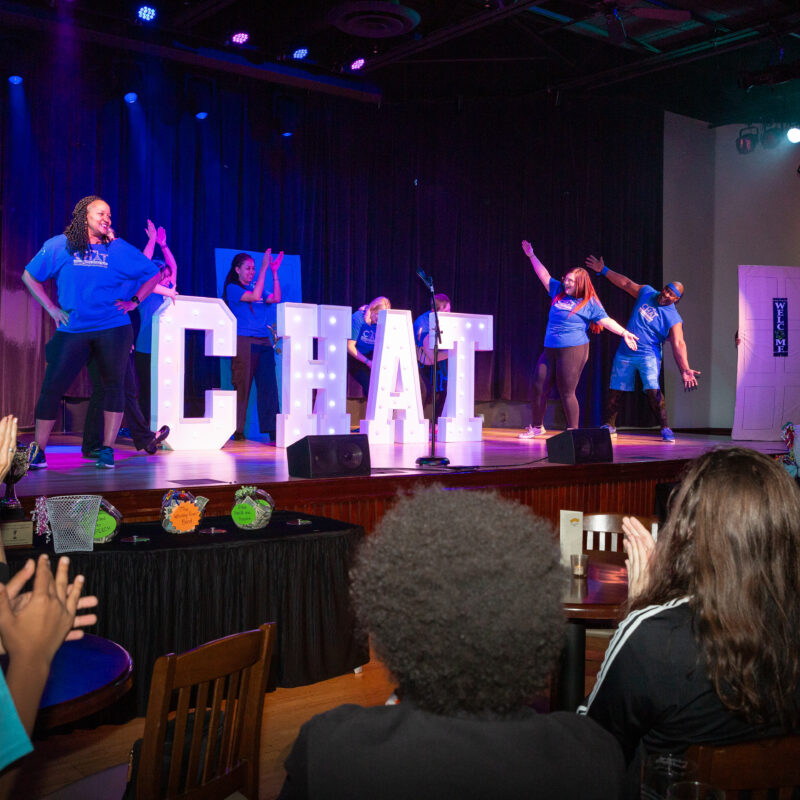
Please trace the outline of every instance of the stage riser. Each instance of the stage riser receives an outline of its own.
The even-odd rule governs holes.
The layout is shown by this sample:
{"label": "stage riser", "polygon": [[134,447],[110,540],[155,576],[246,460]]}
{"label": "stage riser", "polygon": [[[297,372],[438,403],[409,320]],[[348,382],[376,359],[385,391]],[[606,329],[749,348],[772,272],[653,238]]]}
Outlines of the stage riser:
{"label": "stage riser", "polygon": [[[467,473],[440,473],[417,476],[402,475],[299,480],[257,484],[272,495],[279,508],[334,518],[362,525],[369,533],[401,492],[407,492],[418,486],[437,483],[448,488],[471,490],[484,489],[491,490],[529,506],[537,513],[557,524],[561,508],[587,512],[621,512],[649,515],[654,511],[655,484],[678,480],[686,460],[672,460],[642,463],[578,465],[565,465],[531,468],[483,470]],[[125,491],[104,493],[104,497],[117,507],[128,521],[159,519],[163,488],[133,492]],[[229,514],[234,488],[229,485],[193,487],[189,483],[185,488],[209,498],[208,515]],[[21,500],[28,511],[33,507],[33,497]]]}

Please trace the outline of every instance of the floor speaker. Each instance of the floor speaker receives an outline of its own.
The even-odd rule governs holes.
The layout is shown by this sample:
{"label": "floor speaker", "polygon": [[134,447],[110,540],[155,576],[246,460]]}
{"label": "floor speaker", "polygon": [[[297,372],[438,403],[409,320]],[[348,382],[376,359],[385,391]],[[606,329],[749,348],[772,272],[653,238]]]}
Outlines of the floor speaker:
{"label": "floor speaker", "polygon": [[344,477],[356,475],[370,475],[370,454],[367,434],[335,434],[333,435],[312,435],[304,437],[286,448],[289,475],[293,477],[315,478],[326,477]]}
{"label": "floor speaker", "polygon": [[580,428],[568,430],[547,439],[547,451],[549,461],[556,463],[571,464],[608,462],[613,461],[612,445],[609,430],[605,428]]}

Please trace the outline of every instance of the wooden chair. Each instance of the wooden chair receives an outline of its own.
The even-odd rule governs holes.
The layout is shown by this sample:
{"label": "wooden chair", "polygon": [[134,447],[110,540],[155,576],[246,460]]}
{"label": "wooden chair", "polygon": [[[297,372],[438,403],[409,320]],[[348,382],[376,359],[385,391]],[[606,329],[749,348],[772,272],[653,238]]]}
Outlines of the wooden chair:
{"label": "wooden chair", "polygon": [[687,751],[687,758],[698,764],[698,779],[725,791],[727,800],[745,796],[754,800],[762,800],[768,796],[783,800],[798,796],[800,792],[800,736],[794,735],[724,746],[704,745],[694,745]]}
{"label": "wooden chair", "polygon": [[[229,636],[206,644],[180,655],[170,654],[159,658],[154,666],[136,781],[136,800],[182,797],[188,800],[208,800],[226,797],[239,790],[250,800],[258,799],[260,738],[261,722],[267,678],[276,629],[274,623],[264,623],[259,629]],[[169,713],[177,695],[177,710]],[[172,742],[168,742],[168,724]]]}
{"label": "wooden chair", "polygon": [[[609,563],[624,564],[626,556],[623,548],[622,523],[623,516],[633,516],[620,514],[604,513],[606,514],[584,514],[583,521],[583,552],[588,553],[591,561],[603,561]],[[658,518],[636,515],[640,522],[656,536],[658,529]]]}

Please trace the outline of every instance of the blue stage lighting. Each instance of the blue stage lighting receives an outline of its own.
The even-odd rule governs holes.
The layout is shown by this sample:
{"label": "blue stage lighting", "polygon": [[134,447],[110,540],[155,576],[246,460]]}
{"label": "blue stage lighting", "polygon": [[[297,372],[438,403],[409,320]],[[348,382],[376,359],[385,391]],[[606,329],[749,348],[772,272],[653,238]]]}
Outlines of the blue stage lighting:
{"label": "blue stage lighting", "polygon": [[294,134],[293,133],[289,131],[284,131],[286,132],[281,133],[281,136],[287,138],[292,136]]}
{"label": "blue stage lighting", "polygon": [[138,96],[136,92],[129,92],[124,95],[125,102],[129,104],[133,104],[137,102]]}
{"label": "blue stage lighting", "polygon": [[307,48],[302,47],[295,50],[292,54],[292,60],[303,60],[308,56],[309,52]]}
{"label": "blue stage lighting", "polygon": [[138,8],[137,16],[140,20],[144,22],[151,22],[155,19],[156,15],[156,9],[150,6],[144,5]]}
{"label": "blue stage lighting", "polygon": [[19,85],[23,83],[23,78],[18,75],[11,75],[8,79],[9,83],[13,85]]}
{"label": "blue stage lighting", "polygon": [[208,112],[202,111],[200,111],[195,114],[196,119],[201,120],[205,120],[208,116]]}

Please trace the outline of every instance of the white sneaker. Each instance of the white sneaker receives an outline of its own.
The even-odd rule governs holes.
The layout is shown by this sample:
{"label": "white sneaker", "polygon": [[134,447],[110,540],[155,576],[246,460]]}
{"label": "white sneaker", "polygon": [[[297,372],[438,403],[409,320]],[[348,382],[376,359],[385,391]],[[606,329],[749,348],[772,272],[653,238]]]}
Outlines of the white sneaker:
{"label": "white sneaker", "polygon": [[519,434],[518,437],[520,439],[530,439],[538,437],[543,435],[547,432],[543,426],[536,426],[528,425],[526,430]]}

